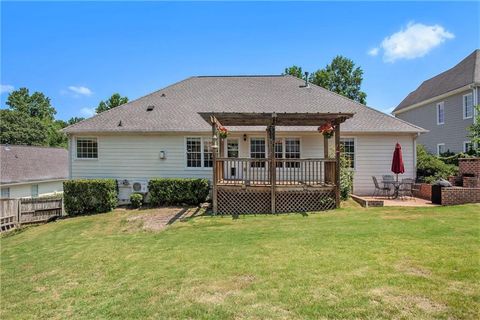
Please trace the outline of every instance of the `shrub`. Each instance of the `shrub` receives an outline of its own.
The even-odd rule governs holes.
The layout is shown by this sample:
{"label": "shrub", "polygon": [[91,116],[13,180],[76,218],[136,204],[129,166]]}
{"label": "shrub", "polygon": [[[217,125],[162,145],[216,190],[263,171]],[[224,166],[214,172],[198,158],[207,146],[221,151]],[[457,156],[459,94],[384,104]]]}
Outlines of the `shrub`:
{"label": "shrub", "polygon": [[68,180],[63,182],[64,194],[64,199],[65,211],[70,215],[75,215],[99,213],[110,211],[116,207],[118,199],[117,182],[115,179],[76,179],[72,180]]}
{"label": "shrub", "polygon": [[133,208],[138,208],[142,206],[143,200],[143,195],[139,193],[132,193],[130,196],[130,203]]}
{"label": "shrub", "polygon": [[426,150],[423,145],[417,145],[417,177],[422,180],[428,183],[431,183],[441,178],[446,179],[451,175],[455,175],[458,169],[457,167],[451,164],[446,164],[436,156],[429,154]]}
{"label": "shrub", "polygon": [[157,178],[149,181],[148,189],[149,188],[150,203],[154,205],[179,204],[190,204],[197,205],[205,201],[209,193],[209,183],[208,179],[182,178]]}

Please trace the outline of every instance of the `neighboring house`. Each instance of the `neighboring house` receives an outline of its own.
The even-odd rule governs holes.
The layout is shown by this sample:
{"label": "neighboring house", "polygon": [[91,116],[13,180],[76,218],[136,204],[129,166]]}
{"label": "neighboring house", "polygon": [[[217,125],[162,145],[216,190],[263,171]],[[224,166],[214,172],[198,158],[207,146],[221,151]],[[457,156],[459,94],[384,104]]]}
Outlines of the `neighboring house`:
{"label": "neighboring house", "polygon": [[[70,178],[88,178],[109,177],[119,180],[120,200],[127,200],[135,182],[145,187],[151,177],[212,177],[212,127],[197,113],[202,112],[265,112],[354,113],[353,117],[341,125],[341,142],[344,146],[346,155],[351,158],[354,172],[354,193],[368,194],[373,191],[372,175],[390,174],[391,162],[396,141],[402,145],[406,172],[403,177],[415,177],[416,170],[415,145],[417,136],[425,130],[312,84],[306,86],[304,81],[288,75],[274,76],[204,76],[192,77],[63,129],[69,137]],[[296,159],[311,158],[323,158],[323,136],[317,131],[317,127],[282,127],[277,127],[275,153],[278,158]],[[224,141],[222,157],[263,159],[267,157],[268,151],[265,126],[252,127],[230,127],[230,136]],[[286,164],[293,176],[300,168],[296,165]],[[266,169],[257,165],[258,171]]]}
{"label": "neighboring house", "polygon": [[0,145],[1,165],[1,176],[0,180],[1,192],[1,198],[14,198],[37,197],[53,195],[63,192],[63,181],[68,179],[68,152],[66,149],[34,146],[9,145]]}
{"label": "neighboring house", "polygon": [[477,49],[454,67],[424,82],[414,91],[409,94],[392,112],[397,117],[426,129],[430,132],[419,137],[417,142],[424,145],[429,152],[439,154],[449,150],[456,153],[468,151],[472,146],[469,137],[468,127],[475,121],[475,110],[474,106],[478,104],[480,99],[480,56],[480,50]]}

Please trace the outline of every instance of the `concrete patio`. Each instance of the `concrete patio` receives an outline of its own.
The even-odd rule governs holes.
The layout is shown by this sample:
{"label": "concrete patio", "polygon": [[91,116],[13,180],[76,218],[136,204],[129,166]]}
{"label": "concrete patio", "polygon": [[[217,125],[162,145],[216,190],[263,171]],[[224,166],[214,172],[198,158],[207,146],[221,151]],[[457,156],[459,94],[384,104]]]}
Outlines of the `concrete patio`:
{"label": "concrete patio", "polygon": [[352,195],[352,198],[363,207],[373,207],[392,206],[415,207],[422,207],[439,206],[434,204],[429,200],[413,197],[408,197],[400,199],[400,198],[395,199],[391,199],[384,197],[380,197],[362,196]]}

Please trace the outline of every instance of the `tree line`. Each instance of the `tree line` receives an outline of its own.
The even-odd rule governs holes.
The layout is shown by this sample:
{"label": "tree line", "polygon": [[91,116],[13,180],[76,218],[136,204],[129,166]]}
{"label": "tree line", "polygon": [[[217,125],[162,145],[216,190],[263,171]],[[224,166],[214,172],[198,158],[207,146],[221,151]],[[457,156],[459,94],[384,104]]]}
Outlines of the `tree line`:
{"label": "tree line", "polygon": [[[67,136],[59,130],[86,119],[82,117],[73,117],[66,121],[54,118],[57,112],[52,105],[50,98],[40,92],[30,93],[29,89],[25,88],[21,88],[10,93],[6,101],[7,109],[0,109],[0,144],[45,146],[54,147],[67,147]],[[108,110],[128,102],[128,98],[116,93],[104,101],[100,101],[96,109],[97,114]]]}

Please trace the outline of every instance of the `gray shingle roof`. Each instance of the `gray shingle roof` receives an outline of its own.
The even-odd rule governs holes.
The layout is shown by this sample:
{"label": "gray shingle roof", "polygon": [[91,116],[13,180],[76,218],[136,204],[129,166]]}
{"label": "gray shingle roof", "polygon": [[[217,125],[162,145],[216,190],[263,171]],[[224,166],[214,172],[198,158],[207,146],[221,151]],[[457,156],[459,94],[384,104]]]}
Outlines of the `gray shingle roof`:
{"label": "gray shingle roof", "polygon": [[45,180],[68,179],[68,152],[66,149],[58,148],[12,145],[13,146],[0,145],[1,165],[1,177],[0,182],[3,184]]}
{"label": "gray shingle roof", "polygon": [[455,66],[452,68],[438,75],[423,82],[416,90],[412,92],[394,109],[393,113],[415,104],[470,84],[476,83],[480,83],[480,50],[477,49]]}
{"label": "gray shingle roof", "polygon": [[[314,85],[304,88],[304,81],[288,75],[279,75],[275,76],[205,76],[191,77],[128,103],[63,129],[67,133],[133,132],[207,132],[212,129],[197,112],[297,112],[326,113],[351,112],[355,113],[353,119],[347,120],[342,126],[342,131],[357,132],[423,132],[421,128],[405,122]],[[293,131],[312,130],[305,127],[281,127],[277,130]],[[265,128],[242,127],[242,131],[254,130],[259,131]],[[147,106],[154,106],[153,110],[147,111]],[[240,128],[229,128],[234,131]]]}

